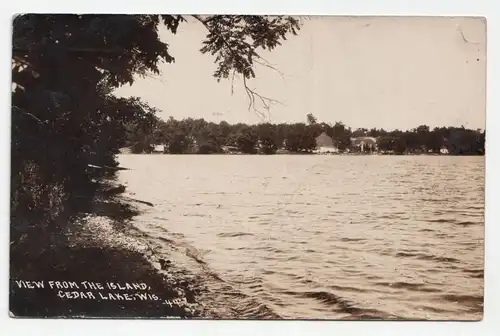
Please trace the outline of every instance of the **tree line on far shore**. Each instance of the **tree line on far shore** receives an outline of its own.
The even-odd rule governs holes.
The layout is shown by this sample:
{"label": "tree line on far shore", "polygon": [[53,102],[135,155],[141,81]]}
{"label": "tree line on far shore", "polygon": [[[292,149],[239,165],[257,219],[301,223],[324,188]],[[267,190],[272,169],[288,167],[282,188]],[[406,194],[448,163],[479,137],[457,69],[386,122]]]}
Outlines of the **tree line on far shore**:
{"label": "tree line on far shore", "polygon": [[[309,153],[317,149],[317,137],[324,133],[330,137],[334,146],[341,152],[350,151],[360,151],[360,146],[355,147],[351,146],[351,138],[362,137],[372,137],[377,139],[377,151],[398,154],[431,153],[441,153],[444,148],[450,155],[484,155],[485,149],[485,131],[469,129],[463,127],[436,127],[432,129],[426,125],[421,125],[410,130],[392,130],[359,128],[354,130],[340,122],[330,123],[318,122],[312,114],[307,114],[307,123],[263,123],[252,125],[242,123],[230,124],[224,121],[217,123],[199,119],[186,118],[178,121],[172,117],[165,121],[158,119],[154,122],[140,125],[136,123],[127,124],[127,145],[133,153],[150,153],[154,151],[155,145],[163,145],[165,154],[204,154],[223,153],[225,148],[229,147],[246,154],[275,154],[279,149],[294,153]],[[363,151],[374,151],[372,146],[364,146]]]}

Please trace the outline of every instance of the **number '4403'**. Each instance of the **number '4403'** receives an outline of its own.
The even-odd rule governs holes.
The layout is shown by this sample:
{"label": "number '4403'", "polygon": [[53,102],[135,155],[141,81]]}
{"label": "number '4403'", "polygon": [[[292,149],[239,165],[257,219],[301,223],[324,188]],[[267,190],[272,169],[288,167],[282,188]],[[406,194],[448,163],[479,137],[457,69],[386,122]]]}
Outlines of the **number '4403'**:
{"label": "number '4403'", "polygon": [[187,299],[185,298],[175,298],[177,299],[169,300],[165,300],[164,303],[165,304],[169,305],[171,308],[174,304],[175,305],[179,306],[187,304]]}

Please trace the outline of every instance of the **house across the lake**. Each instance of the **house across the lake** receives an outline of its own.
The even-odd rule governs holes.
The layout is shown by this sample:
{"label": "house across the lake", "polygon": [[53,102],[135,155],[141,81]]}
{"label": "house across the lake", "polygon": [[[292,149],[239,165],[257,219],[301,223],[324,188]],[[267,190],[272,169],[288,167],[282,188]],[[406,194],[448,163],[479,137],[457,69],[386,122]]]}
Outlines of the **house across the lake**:
{"label": "house across the lake", "polygon": [[316,148],[315,153],[335,153],[339,152],[338,148],[335,145],[333,139],[324,132],[323,133],[319,135],[316,139]]}
{"label": "house across the lake", "polygon": [[222,146],[221,148],[223,153],[230,154],[235,154],[240,153],[240,149],[236,146]]}
{"label": "house across the lake", "polygon": [[447,148],[443,146],[440,148],[440,153],[443,154],[449,154],[449,152]]}
{"label": "house across the lake", "polygon": [[155,153],[164,153],[165,149],[165,145],[161,144],[159,145],[154,145],[154,148],[152,152]]}
{"label": "house across the lake", "polygon": [[355,150],[363,152],[364,151],[368,150],[372,151],[376,151],[377,149],[377,139],[373,137],[369,137],[363,136],[365,137],[354,137],[350,139],[351,141],[351,147]]}

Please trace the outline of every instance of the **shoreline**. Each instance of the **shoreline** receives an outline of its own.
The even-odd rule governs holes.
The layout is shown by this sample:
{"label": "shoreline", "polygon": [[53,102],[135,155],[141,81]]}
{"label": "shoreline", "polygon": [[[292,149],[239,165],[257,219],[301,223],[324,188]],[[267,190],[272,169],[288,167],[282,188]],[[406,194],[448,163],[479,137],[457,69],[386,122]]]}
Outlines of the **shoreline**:
{"label": "shoreline", "polygon": [[118,155],[154,155],[183,156],[192,156],[196,155],[205,156],[295,156],[300,155],[307,156],[311,155],[330,156],[427,156],[437,156],[442,157],[446,156],[455,157],[484,157],[486,154],[461,154],[439,153],[404,153],[400,154],[390,153],[331,153],[325,152],[321,153],[307,152],[274,153],[273,154],[257,153],[175,153],[177,154],[169,153],[157,152],[145,153],[147,152],[139,153],[133,153],[130,151],[122,149]]}
{"label": "shoreline", "polygon": [[[122,194],[98,200],[90,213],[75,219],[68,234],[68,243],[49,250],[43,250],[37,255],[29,255],[16,256],[16,261],[11,262],[10,301],[9,316],[19,318],[157,318],[173,319],[202,318],[209,315],[196,299],[203,289],[202,284],[186,274],[186,270],[180,269],[163,255],[156,253],[157,247],[133,226],[133,218],[141,211],[133,202],[147,204],[147,202],[126,198]],[[46,284],[43,288],[27,289],[26,284],[38,282]],[[121,211],[129,212],[125,218],[111,218]],[[88,282],[101,286],[89,289]],[[60,284],[69,283],[74,285],[66,289]],[[115,181],[111,187],[120,187]],[[106,211],[114,212],[111,216]]]}
{"label": "shoreline", "polygon": [[475,155],[471,154],[465,155],[443,154],[376,154],[378,153],[370,154],[359,154],[355,153],[349,154],[343,154],[321,153],[293,153],[261,154],[251,154],[243,153],[239,154],[233,153],[215,153],[207,154],[189,153],[181,154],[159,153],[138,153],[124,152],[119,155],[152,155],[181,156],[242,156],[294,156],[301,155],[306,156],[310,155],[331,156],[440,156],[463,157],[482,157],[486,156],[482,154]]}

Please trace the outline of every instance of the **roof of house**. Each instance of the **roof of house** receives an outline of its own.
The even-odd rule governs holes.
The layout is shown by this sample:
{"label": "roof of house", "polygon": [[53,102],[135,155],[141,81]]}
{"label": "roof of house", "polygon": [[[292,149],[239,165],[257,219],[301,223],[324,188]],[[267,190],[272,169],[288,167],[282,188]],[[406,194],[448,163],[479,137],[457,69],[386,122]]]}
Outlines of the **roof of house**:
{"label": "roof of house", "polygon": [[375,144],[377,143],[377,139],[373,137],[353,137],[355,138],[351,138],[351,142],[353,145],[368,144]]}
{"label": "roof of house", "polygon": [[324,132],[323,131],[316,139],[316,143],[318,147],[334,147],[334,143],[331,137],[329,136]]}

